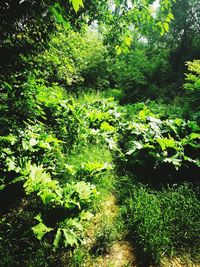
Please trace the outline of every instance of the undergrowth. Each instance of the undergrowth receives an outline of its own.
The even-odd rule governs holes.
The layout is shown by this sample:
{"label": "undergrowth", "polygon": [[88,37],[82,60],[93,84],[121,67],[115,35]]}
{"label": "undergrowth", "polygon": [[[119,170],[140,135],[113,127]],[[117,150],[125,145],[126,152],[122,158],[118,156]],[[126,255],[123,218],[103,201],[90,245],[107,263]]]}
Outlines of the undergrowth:
{"label": "undergrowth", "polygon": [[[200,129],[196,121],[187,121],[183,118],[173,117],[171,112],[167,112],[167,106],[148,102],[125,106],[120,106],[114,99],[113,92],[108,93],[109,97],[105,98],[105,93],[94,94],[91,90],[89,94],[81,94],[76,98],[65,94],[62,88],[56,87],[56,98],[53,92],[38,85],[36,101],[39,112],[33,121],[28,121],[17,131],[11,130],[7,135],[1,136],[1,184],[0,197],[3,204],[1,207],[0,242],[2,266],[79,266],[94,261],[98,262],[98,258],[109,252],[110,247],[114,241],[127,237],[136,247],[136,257],[149,264],[153,262],[159,264],[165,256],[169,258],[186,254],[198,262],[199,249],[198,245],[199,213],[199,185],[198,181],[199,165],[199,151]],[[94,221],[102,209],[102,205],[109,194],[115,194],[121,211],[114,216],[103,214],[98,222]],[[91,228],[95,229],[95,233],[89,234]],[[155,105],[159,107],[158,111],[155,115]]]}

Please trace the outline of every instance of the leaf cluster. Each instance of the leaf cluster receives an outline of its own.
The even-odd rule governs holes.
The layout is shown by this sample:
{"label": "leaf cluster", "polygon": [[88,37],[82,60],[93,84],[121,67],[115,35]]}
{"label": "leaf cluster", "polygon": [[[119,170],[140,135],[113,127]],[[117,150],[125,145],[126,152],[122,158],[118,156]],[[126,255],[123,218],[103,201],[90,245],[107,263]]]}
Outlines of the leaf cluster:
{"label": "leaf cluster", "polygon": [[130,122],[121,129],[122,138],[118,140],[123,153],[121,160],[124,168],[137,177],[144,180],[148,183],[157,184],[157,185],[169,182],[173,183],[178,180],[186,180],[195,181],[198,175],[199,161],[199,146],[200,130],[198,126],[195,122],[189,121],[187,122],[179,118],[173,119],[161,120],[158,115],[154,115],[145,105],[134,118],[132,122]]}

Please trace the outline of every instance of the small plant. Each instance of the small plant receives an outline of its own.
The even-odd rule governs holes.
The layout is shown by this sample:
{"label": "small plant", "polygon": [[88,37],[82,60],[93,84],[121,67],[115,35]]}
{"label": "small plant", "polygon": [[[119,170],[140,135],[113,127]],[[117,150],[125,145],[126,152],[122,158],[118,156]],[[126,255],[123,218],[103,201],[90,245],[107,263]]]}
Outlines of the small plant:
{"label": "small plant", "polygon": [[[42,125],[43,124],[39,124],[35,126],[28,124],[25,129],[20,129],[13,134],[12,132],[8,135],[0,138],[1,147],[0,151],[1,155],[1,165],[6,177],[2,181],[1,188],[5,187],[9,184],[18,182],[23,180],[27,174],[28,165],[30,161],[36,164],[42,164],[54,173],[59,169],[64,157],[62,151],[62,146],[63,142],[57,139],[52,133],[48,133]],[[13,173],[8,180],[6,173]]]}
{"label": "small plant", "polygon": [[92,252],[97,255],[102,255],[108,252],[110,247],[111,247],[112,243],[116,240],[117,234],[116,226],[107,219],[103,222],[102,223],[99,230],[96,234],[95,237],[95,242],[92,248]]}

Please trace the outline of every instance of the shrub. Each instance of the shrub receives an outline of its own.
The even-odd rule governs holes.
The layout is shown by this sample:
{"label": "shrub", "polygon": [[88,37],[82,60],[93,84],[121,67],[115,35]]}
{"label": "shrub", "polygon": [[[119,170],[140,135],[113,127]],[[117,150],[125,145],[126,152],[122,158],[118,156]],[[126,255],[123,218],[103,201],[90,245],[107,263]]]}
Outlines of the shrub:
{"label": "shrub", "polygon": [[43,80],[49,86],[56,82],[61,86],[66,88],[68,91],[72,91],[77,88],[77,85],[82,85],[102,87],[106,84],[106,76],[107,64],[105,59],[104,59],[107,54],[106,47],[103,46],[102,40],[100,35],[88,28],[85,33],[79,33],[72,30],[66,30],[60,29],[51,39],[49,46],[44,52],[30,59],[25,57],[24,60],[31,62],[32,69],[37,78]]}
{"label": "shrub", "polygon": [[122,161],[119,169],[127,171],[142,180],[157,186],[167,182],[173,183],[182,180],[187,180],[194,181],[198,179],[199,165],[199,148],[200,128],[195,122],[189,121],[187,122],[179,118],[173,119],[161,120],[158,115],[154,115],[145,105],[142,110],[140,110],[138,114],[133,116],[134,120],[124,125],[121,131],[122,135],[119,139],[119,145],[122,151],[121,158],[118,155],[118,159]]}

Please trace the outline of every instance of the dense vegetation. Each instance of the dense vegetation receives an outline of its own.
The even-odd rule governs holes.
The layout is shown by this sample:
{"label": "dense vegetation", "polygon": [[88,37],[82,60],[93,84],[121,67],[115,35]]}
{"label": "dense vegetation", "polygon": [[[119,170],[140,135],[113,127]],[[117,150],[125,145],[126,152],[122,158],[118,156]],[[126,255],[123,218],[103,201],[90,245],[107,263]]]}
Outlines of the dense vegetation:
{"label": "dense vegetation", "polygon": [[[7,0],[0,4],[1,31],[0,36],[0,81],[1,85],[0,106],[0,246],[0,266],[115,266],[115,263],[106,261],[112,246],[117,242],[128,242],[134,248],[135,266],[173,266],[174,259],[178,259],[182,266],[197,266],[200,262],[200,187],[199,183],[200,167],[200,40],[200,10],[197,0],[160,1],[160,5],[155,6],[152,1],[84,1],[80,0],[58,1],[21,1]],[[128,260],[116,266],[133,266],[133,262]]]}

